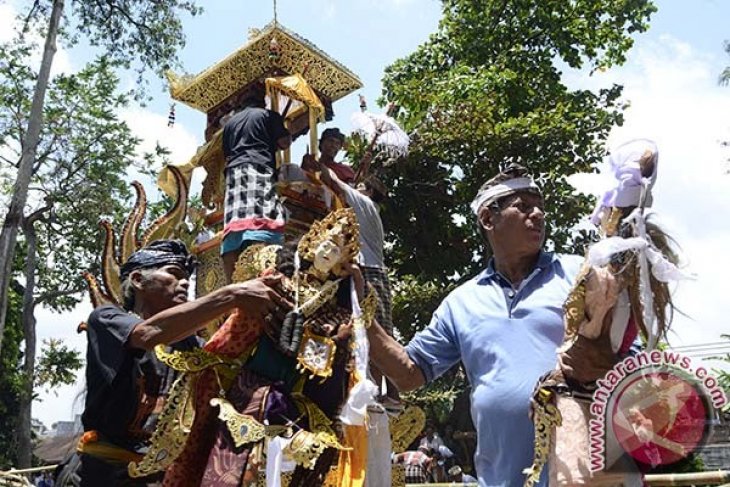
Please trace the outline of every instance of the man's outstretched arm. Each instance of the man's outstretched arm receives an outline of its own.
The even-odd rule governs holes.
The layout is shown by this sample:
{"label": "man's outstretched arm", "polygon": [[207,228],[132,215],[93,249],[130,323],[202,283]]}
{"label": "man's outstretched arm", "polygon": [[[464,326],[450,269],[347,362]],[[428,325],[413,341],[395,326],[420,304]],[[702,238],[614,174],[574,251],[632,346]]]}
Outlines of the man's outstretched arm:
{"label": "man's outstretched arm", "polygon": [[129,347],[150,350],[159,344],[173,343],[194,333],[208,322],[237,307],[243,308],[251,315],[263,320],[268,313],[276,313],[278,307],[285,312],[293,306],[276,292],[275,287],[279,282],[279,278],[267,277],[225,286],[198,299],[181,304],[160,312],[136,325],[129,338]]}
{"label": "man's outstretched arm", "polygon": [[417,389],[426,383],[425,377],[420,367],[411,359],[403,346],[386,333],[384,329],[376,323],[368,328],[368,337],[370,344],[370,358],[385,376],[389,378],[401,392]]}

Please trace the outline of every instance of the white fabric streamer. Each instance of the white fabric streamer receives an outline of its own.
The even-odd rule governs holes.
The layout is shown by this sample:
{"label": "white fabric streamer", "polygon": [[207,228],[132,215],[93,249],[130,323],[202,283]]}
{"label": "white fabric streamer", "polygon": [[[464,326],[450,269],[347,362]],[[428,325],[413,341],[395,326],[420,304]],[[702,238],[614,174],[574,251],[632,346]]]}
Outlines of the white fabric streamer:
{"label": "white fabric streamer", "polygon": [[[658,149],[654,141],[646,139],[634,139],[612,150],[608,158],[609,163],[616,179],[616,186],[605,192],[593,213],[591,219],[594,224],[599,224],[603,211],[612,207],[627,207],[639,205],[641,199],[644,207],[651,207],[652,199],[650,191],[656,180],[658,163]],[[654,172],[647,178],[643,178],[641,174],[640,160],[648,153],[653,154],[655,159]]]}
{"label": "white fabric streamer", "polygon": [[617,353],[623,343],[623,339],[627,328],[631,312],[631,306],[627,290],[625,289],[619,293],[616,304],[614,307],[612,319],[612,325],[610,331],[610,337],[613,352]]}
{"label": "white fabric streamer", "polygon": [[641,250],[647,247],[647,240],[638,237],[624,238],[614,236],[602,240],[592,245],[589,250],[588,255],[588,261],[591,266],[602,267],[608,264],[613,255],[630,250],[635,251]]}
{"label": "white fabric streamer", "polygon": [[391,485],[392,479],[392,473],[391,452],[392,448],[388,416],[384,411],[371,411],[368,420],[368,461],[365,479],[365,487],[379,487]]}
{"label": "white fabric streamer", "polygon": [[341,411],[339,418],[344,424],[356,426],[364,425],[367,417],[367,407],[376,403],[375,399],[379,388],[368,378],[369,350],[369,344],[366,331],[360,319],[362,314],[355,287],[354,280],[351,279],[351,289],[352,315],[354,320],[353,335],[352,339],[355,368],[360,379],[351,389],[346,402]]}
{"label": "white fabric streamer", "polygon": [[685,272],[669,261],[657,250],[650,245],[646,240],[639,237],[624,238],[618,237],[610,237],[593,244],[590,248],[588,254],[588,261],[591,266],[601,267],[607,265],[610,261],[612,255],[627,251],[641,251],[646,252],[646,256],[651,266],[651,272],[658,281],[665,282],[669,282],[682,280],[695,279],[696,275]]}
{"label": "white fabric streamer", "polygon": [[669,261],[657,250],[648,246],[646,249],[647,258],[651,264],[651,271],[655,278],[662,282],[667,282],[683,280],[693,280],[697,278],[694,274],[685,272]]}
{"label": "white fabric streamer", "polygon": [[266,458],[266,487],[281,487],[281,474],[285,472],[289,472],[294,470],[296,466],[295,462],[284,455],[283,450],[292,439],[279,436],[268,439]]}

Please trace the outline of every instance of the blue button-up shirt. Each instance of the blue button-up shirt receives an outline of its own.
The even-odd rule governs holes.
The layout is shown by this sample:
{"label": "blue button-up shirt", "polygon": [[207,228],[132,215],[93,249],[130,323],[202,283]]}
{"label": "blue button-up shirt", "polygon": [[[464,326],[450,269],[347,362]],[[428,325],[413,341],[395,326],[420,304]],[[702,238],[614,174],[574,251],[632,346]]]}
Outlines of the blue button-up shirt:
{"label": "blue button-up shirt", "polygon": [[559,256],[542,251],[533,272],[514,289],[495,270],[492,261],[484,271],[452,292],[436,310],[428,327],[417,334],[406,348],[410,357],[422,370],[427,381],[434,380],[459,362],[463,362],[472,389],[471,412],[477,431],[478,444],[475,456],[475,466],[481,487],[501,486],[522,487],[525,477],[522,470],[530,466],[533,460],[534,428],[528,416],[529,399],[538,378],[556,366],[556,350],[563,340],[563,305],[583,261],[579,256]]}

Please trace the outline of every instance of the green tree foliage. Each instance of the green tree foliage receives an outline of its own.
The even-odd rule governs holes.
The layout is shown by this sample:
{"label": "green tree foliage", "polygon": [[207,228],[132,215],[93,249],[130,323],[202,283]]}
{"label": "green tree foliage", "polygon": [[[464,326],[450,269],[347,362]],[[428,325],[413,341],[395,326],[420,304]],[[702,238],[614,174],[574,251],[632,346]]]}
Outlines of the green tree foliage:
{"label": "green tree foliage", "polygon": [[[70,47],[81,41],[99,49],[113,63],[137,73],[138,81],[146,85],[145,73],[151,72],[161,77],[166,69],[179,66],[178,53],[185,45],[186,40],[182,26],[181,15],[188,14],[195,16],[203,12],[194,0],[64,0],[64,15],[61,21],[60,30],[63,46]],[[38,31],[45,36],[52,9],[59,0],[25,0],[24,29]]]}
{"label": "green tree foliage", "polygon": [[[74,75],[58,75],[51,83],[44,111],[45,122],[34,167],[29,202],[25,211],[26,220],[35,215],[34,228],[37,234],[37,278],[36,301],[58,310],[70,309],[78,302],[83,285],[79,269],[98,268],[99,217],[119,218],[130,195],[128,183],[124,178],[128,169],[142,163],[135,159],[135,151],[139,142],[125,122],[119,120],[118,111],[129,104],[130,94],[117,92],[118,79],[112,65],[107,58],[99,58]],[[33,46],[20,42],[0,46],[0,57],[5,60],[0,66],[0,140],[5,148],[0,158],[0,187],[7,188],[13,179],[21,155],[23,134],[35,73],[23,60]]]}
{"label": "green tree foliage", "polygon": [[[131,94],[118,92],[117,66],[106,57],[101,57],[74,74],[57,76],[50,83],[44,107],[44,123],[32,171],[28,202],[21,219],[24,284],[22,318],[26,354],[23,365],[25,380],[20,409],[19,429],[18,465],[28,466],[31,460],[30,409],[35,386],[73,382],[75,373],[81,366],[79,356],[56,341],[46,343],[38,368],[36,364],[35,307],[42,304],[58,311],[70,309],[78,302],[85,287],[79,271],[83,269],[98,269],[100,241],[99,218],[104,217],[119,221],[130,194],[126,176],[128,169],[136,164],[145,164],[155,158],[143,158],[143,162],[135,161],[135,153],[139,141],[117,114],[130,102]],[[23,156],[24,128],[37,73],[24,60],[34,47],[20,39],[0,47],[0,97],[3,101],[0,111],[0,135],[4,148],[0,165],[0,185],[6,187],[13,178]]]}
{"label": "green tree foliage", "polygon": [[[38,149],[44,127],[46,96],[49,86],[51,68],[57,48],[58,36],[73,45],[81,37],[101,51],[108,66],[123,67],[135,66],[141,82],[145,71],[151,70],[158,73],[177,63],[177,50],[184,45],[180,14],[187,13],[195,15],[201,12],[193,0],[33,0],[25,3],[24,21],[20,36],[24,40],[31,29],[37,29],[44,39],[42,59],[32,86],[32,102],[28,103],[28,118],[20,128],[22,152],[12,186],[11,197],[0,234],[0,339],[7,309],[8,291],[18,233],[26,220],[24,214],[28,200],[28,191],[36,169]],[[141,88],[134,91],[139,97],[145,90]]]}
{"label": "green tree foliage", "polygon": [[548,227],[548,246],[559,251],[581,251],[585,235],[576,238],[571,229],[593,205],[588,197],[575,194],[566,178],[575,173],[592,171],[605,154],[604,143],[612,127],[622,122],[621,86],[608,86],[596,92],[569,89],[563,82],[561,69],[603,70],[622,63],[633,42],[630,35],[646,30],[655,7],[650,0],[541,1],[525,0],[443,0],[443,16],[436,33],[409,55],[385,68],[383,100],[397,104],[397,119],[413,138],[409,158],[378,170],[392,194],[382,212],[387,235],[387,260],[395,278],[394,316],[400,334],[405,339],[427,324],[430,313],[453,286],[472,276],[483,267],[488,253],[478,233],[468,206],[481,184],[508,162],[518,162],[530,168],[544,189]]}
{"label": "green tree foliage", "polygon": [[34,379],[36,386],[51,389],[63,385],[70,385],[74,383],[76,379],[76,372],[83,367],[83,362],[80,356],[79,352],[71,349],[60,340],[56,339],[48,339],[43,342],[42,355],[37,362]]}
{"label": "green tree foliage", "polygon": [[7,470],[16,464],[17,440],[16,434],[20,404],[20,399],[23,389],[23,375],[21,369],[21,361],[22,357],[21,346],[23,335],[21,317],[21,296],[14,285],[10,290],[9,311],[7,315],[4,336],[5,345],[0,353],[0,470]]}

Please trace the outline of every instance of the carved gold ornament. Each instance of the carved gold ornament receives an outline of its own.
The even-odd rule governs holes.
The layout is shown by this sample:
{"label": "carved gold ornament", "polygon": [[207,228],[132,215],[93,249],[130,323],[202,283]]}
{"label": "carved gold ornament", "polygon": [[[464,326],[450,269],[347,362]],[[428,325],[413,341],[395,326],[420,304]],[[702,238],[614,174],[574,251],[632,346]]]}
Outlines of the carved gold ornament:
{"label": "carved gold ornament", "polygon": [[391,473],[392,480],[391,487],[405,487],[405,465],[399,464],[393,464],[391,468],[392,468]]}
{"label": "carved gold ornament", "polygon": [[276,265],[278,251],[282,248],[280,245],[255,244],[248,247],[241,253],[235,265],[235,269],[232,276],[232,282],[242,282],[259,277],[264,270],[275,269]]}
{"label": "carved gold ornament", "polygon": [[230,402],[222,398],[214,398],[210,400],[211,407],[219,407],[218,418],[224,422],[234,441],[235,446],[238,447],[248,443],[255,443],[261,441],[267,436],[271,437],[287,431],[289,429],[285,426],[277,425],[268,426],[261,423],[252,416],[239,413]]}
{"label": "carved gold ornament", "polygon": [[163,344],[155,346],[155,353],[158,360],[174,370],[181,372],[198,372],[212,366],[227,364],[230,362],[217,355],[208,352],[202,348],[198,348],[187,351],[176,351],[168,352]]}
{"label": "carved gold ornament", "polygon": [[586,320],[585,309],[585,297],[586,289],[585,287],[586,279],[590,271],[590,266],[584,265],[578,274],[574,286],[569,293],[563,306],[564,314],[565,335],[564,342],[566,344],[572,343],[577,336],[580,325]]}
{"label": "carved gold ornament", "polygon": [[303,467],[309,469],[313,469],[319,457],[324,450],[329,447],[337,448],[337,446],[333,445],[326,434],[314,433],[304,430],[299,430],[294,435],[291,440],[284,449],[284,454]]}
{"label": "carved gold ornament", "polygon": [[129,475],[134,478],[147,476],[158,472],[162,472],[176,460],[183,450],[194,418],[194,409],[192,395],[194,384],[193,376],[185,374],[177,378],[171,388],[167,399],[159,416],[157,426],[150,440],[150,448],[140,462],[131,462],[128,467]]}
{"label": "carved gold ornament", "polygon": [[311,374],[310,378],[317,376],[323,378],[331,377],[332,371],[332,364],[334,360],[336,349],[336,344],[331,338],[314,334],[309,327],[305,328],[297,358],[297,369],[302,370],[306,370]]}
{"label": "carved gold ornament", "polygon": [[342,276],[348,274],[343,268],[342,264],[354,262],[360,250],[359,239],[359,227],[355,213],[351,208],[342,208],[329,213],[324,219],[314,222],[308,232],[303,236],[298,245],[298,251],[302,259],[313,263],[318,248],[322,243],[328,240],[338,245],[341,251],[341,258],[332,270],[335,275]]}
{"label": "carved gold ornament", "polygon": [[396,417],[389,417],[389,424],[392,440],[392,448],[393,452],[403,452],[416,438],[421,432],[425,426],[426,416],[424,412],[420,407],[413,405],[409,405]]}
{"label": "carved gold ornament", "polygon": [[310,284],[307,280],[299,285],[299,296],[303,303],[300,307],[300,312],[306,317],[310,317],[324,305],[334,298],[336,295],[341,279],[327,281],[323,284]]}
{"label": "carved gold ornament", "polygon": [[[186,75],[180,76],[172,72],[167,73],[171,96],[175,99],[206,113],[235,94],[244,86],[276,70],[288,74],[301,73],[311,87],[331,100],[334,101],[362,87],[362,83],[357,76],[344,66],[330,57],[310,42],[284,27],[279,23],[270,23],[241,48],[221,61],[195,76]],[[269,56],[271,41],[275,38],[281,55],[274,57]]]}
{"label": "carved gold ornament", "polygon": [[83,274],[89,286],[91,300],[94,307],[109,303],[119,305],[123,302],[121,289],[120,272],[120,267],[132,253],[155,240],[172,238],[178,225],[183,221],[187,211],[188,188],[183,176],[177,168],[171,167],[170,170],[175,184],[177,197],[172,207],[169,211],[151,223],[143,233],[141,238],[138,238],[139,228],[145,216],[147,205],[146,194],[141,184],[136,181],[132,183],[136,193],[136,201],[125,221],[117,244],[114,230],[111,224],[105,220],[100,223],[105,232],[104,244],[101,257],[101,275],[103,288],[94,276],[89,273]]}
{"label": "carved gold ornament", "polygon": [[546,389],[542,388],[537,391],[537,399],[534,403],[533,416],[533,420],[535,427],[534,454],[533,464],[522,472],[527,475],[524,485],[526,487],[532,487],[539,482],[541,472],[548,460],[550,452],[550,443],[556,427],[561,426],[562,422],[561,414],[553,402],[554,393]]}
{"label": "carved gold ornament", "polygon": [[220,256],[219,245],[214,245],[204,250],[194,247],[192,250],[195,254],[199,262],[196,272],[196,296],[201,297],[223,286],[227,283],[225,277]]}
{"label": "carved gold ornament", "polygon": [[304,412],[308,418],[309,424],[309,430],[315,433],[325,433],[336,437],[334,431],[331,426],[332,422],[318,406],[310,399],[300,393],[292,393],[292,396],[300,412]]}
{"label": "carved gold ornament", "polygon": [[365,328],[369,328],[374,320],[377,308],[377,300],[378,298],[372,286],[368,285],[368,290],[367,295],[360,304],[362,314],[360,317],[355,319],[354,322],[355,326],[362,326]]}

